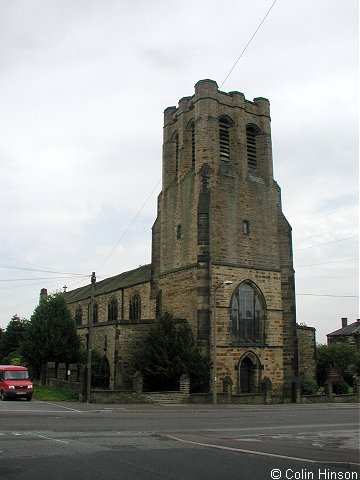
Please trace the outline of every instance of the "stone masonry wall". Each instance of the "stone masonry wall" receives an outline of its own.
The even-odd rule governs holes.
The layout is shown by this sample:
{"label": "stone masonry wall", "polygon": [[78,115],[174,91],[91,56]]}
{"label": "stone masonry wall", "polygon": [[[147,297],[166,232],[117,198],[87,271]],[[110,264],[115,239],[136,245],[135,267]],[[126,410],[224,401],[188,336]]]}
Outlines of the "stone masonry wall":
{"label": "stone masonry wall", "polygon": [[[283,366],[282,349],[283,345],[282,330],[281,276],[279,272],[262,271],[235,267],[213,266],[213,273],[214,283],[219,283],[222,279],[230,280],[234,284],[219,288],[216,295],[216,313],[218,356],[218,375],[221,380],[226,376],[230,377],[236,390],[239,388],[239,374],[238,369],[239,361],[246,352],[253,352],[259,359],[262,365],[261,378],[267,377],[272,381],[274,394],[281,394],[283,381]],[[245,280],[249,280],[258,286],[264,296],[267,309],[265,322],[265,345],[248,345],[240,346],[233,344],[231,336],[231,297],[235,288]]]}
{"label": "stone masonry wall", "polygon": [[316,331],[315,328],[302,325],[297,325],[298,350],[299,356],[299,374],[304,375],[316,382],[316,340],[315,335]]}

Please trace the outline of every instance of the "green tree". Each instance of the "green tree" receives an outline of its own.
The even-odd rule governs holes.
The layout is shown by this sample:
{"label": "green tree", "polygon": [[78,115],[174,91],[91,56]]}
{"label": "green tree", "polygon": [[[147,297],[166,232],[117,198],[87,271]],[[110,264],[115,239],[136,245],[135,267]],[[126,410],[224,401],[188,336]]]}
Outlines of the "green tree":
{"label": "green tree", "polygon": [[26,327],[22,349],[22,355],[28,366],[30,367],[35,378],[40,378],[41,367],[49,361],[69,363],[77,362],[80,354],[80,343],[76,331],[75,323],[72,318],[71,313],[62,294],[58,294],[41,300]]}
{"label": "green tree", "polygon": [[355,347],[343,342],[339,342],[328,345],[318,345],[316,354],[317,358],[317,376],[319,385],[323,385],[327,377],[327,372],[329,368],[338,368],[341,370],[341,374],[344,380],[349,383],[352,383],[352,378],[354,374],[359,374],[360,354]]}
{"label": "green tree", "polygon": [[174,319],[172,315],[168,313],[164,313],[150,328],[147,336],[144,341],[134,349],[133,364],[136,370],[138,370],[144,375],[144,386],[146,390],[172,390],[178,388],[179,380],[182,374],[189,374],[192,390],[198,390],[207,385],[209,379],[210,369],[209,359],[200,353],[198,348],[191,328],[186,321]]}
{"label": "green tree", "polygon": [[26,326],[28,322],[25,318],[20,318],[16,313],[12,318],[3,332],[0,338],[0,363],[5,364],[10,364],[14,358],[21,359],[20,353],[23,341]]}

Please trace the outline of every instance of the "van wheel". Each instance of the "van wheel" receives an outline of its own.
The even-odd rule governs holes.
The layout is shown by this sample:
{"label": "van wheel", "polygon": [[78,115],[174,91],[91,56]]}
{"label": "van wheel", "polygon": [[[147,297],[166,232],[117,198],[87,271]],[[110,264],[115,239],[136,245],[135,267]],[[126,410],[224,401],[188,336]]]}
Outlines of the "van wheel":
{"label": "van wheel", "polygon": [[31,401],[32,397],[26,397],[26,401]]}
{"label": "van wheel", "polygon": [[0,397],[2,401],[5,401],[6,399],[4,391],[1,391]]}

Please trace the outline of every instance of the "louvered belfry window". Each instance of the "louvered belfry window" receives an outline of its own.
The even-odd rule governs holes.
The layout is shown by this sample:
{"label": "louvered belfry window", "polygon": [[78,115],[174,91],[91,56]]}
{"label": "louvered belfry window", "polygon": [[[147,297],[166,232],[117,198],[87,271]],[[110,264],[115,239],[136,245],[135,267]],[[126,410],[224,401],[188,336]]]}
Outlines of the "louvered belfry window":
{"label": "louvered belfry window", "polygon": [[176,133],[174,138],[175,144],[175,176],[178,177],[179,169],[179,138],[177,133]]}
{"label": "louvered belfry window", "polygon": [[196,148],[195,139],[195,126],[194,122],[192,122],[191,129],[191,141],[192,151],[191,149],[192,155],[192,165],[194,168],[195,164],[195,146]]}
{"label": "louvered belfry window", "polygon": [[251,169],[256,169],[257,167],[257,156],[256,141],[256,137],[260,132],[260,130],[254,125],[249,125],[246,127],[247,147],[247,153],[248,167]]}
{"label": "louvered belfry window", "polygon": [[220,152],[220,160],[228,162],[230,159],[230,151],[229,132],[230,124],[229,120],[225,117],[220,117],[219,120],[219,130]]}

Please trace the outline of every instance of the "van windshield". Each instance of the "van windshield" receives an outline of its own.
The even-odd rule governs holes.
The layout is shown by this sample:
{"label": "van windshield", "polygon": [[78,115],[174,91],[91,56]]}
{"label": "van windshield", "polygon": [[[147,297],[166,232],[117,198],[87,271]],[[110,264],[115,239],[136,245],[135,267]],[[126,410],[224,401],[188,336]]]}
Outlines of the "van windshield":
{"label": "van windshield", "polygon": [[29,378],[28,371],[22,371],[12,370],[10,371],[5,371],[5,377],[4,375],[5,380],[24,380]]}

